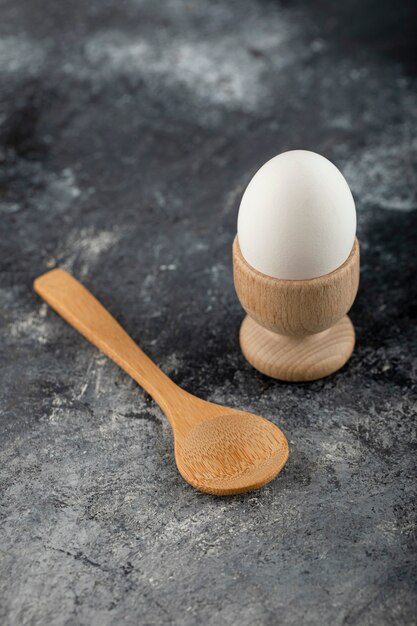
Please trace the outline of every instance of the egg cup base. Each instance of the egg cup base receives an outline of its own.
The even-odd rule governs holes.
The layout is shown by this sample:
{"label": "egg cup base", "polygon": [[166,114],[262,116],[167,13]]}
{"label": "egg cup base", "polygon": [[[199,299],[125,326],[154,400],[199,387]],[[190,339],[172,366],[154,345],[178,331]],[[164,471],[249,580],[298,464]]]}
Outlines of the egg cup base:
{"label": "egg cup base", "polygon": [[302,337],[293,337],[272,332],[259,324],[249,316],[244,317],[240,330],[240,345],[243,353],[248,362],[256,369],[266,375],[279,380],[290,382],[304,382],[316,380],[327,376],[335,372],[344,366],[349,359],[353,351],[355,343],[355,330],[349,318],[346,314],[333,326],[319,333]]}

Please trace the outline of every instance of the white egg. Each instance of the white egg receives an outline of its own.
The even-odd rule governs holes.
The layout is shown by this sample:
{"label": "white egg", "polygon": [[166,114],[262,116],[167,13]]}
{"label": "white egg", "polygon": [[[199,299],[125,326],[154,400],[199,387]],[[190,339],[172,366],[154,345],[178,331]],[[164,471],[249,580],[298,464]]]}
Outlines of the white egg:
{"label": "white egg", "polygon": [[280,154],[263,165],[251,180],[242,198],[238,218],[238,236],[241,252],[248,263],[260,272],[276,278],[294,280],[315,278],[331,272],[344,263],[352,250],[356,229],[356,211],[352,194],[343,175],[328,159],[311,151],[295,150]]}

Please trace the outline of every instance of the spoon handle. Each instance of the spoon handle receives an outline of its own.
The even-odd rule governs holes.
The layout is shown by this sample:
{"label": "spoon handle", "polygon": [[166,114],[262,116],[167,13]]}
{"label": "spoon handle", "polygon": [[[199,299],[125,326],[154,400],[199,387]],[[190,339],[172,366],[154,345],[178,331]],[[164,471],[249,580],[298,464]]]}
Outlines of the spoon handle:
{"label": "spoon handle", "polygon": [[170,419],[176,403],[187,394],[179,387],[153,363],[128,335],[119,324],[92,294],[79,282],[64,270],[60,269],[55,269],[39,277],[34,282],[34,289],[51,307],[88,340],[114,361],[148,392]]}

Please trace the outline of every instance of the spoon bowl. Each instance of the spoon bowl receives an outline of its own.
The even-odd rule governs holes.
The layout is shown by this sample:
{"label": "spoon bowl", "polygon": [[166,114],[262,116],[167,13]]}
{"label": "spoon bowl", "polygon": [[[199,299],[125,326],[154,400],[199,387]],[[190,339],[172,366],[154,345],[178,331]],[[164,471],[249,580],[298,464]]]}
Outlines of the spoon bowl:
{"label": "spoon bowl", "polygon": [[34,280],[34,289],[49,305],[86,338],[114,361],[151,395],[165,413],[171,425],[175,441],[175,456],[178,469],[183,478],[194,487],[204,492],[217,495],[229,495],[249,491],[265,485],[279,473],[288,458],[288,446],[286,438],[279,428],[264,418],[242,411],[231,409],[199,399],[179,387],[148,358],[109,313],[83,285],[62,269],[55,269]]}
{"label": "spoon bowl", "polygon": [[181,440],[176,439],[175,454],[178,470],[185,480],[197,489],[210,494],[221,495],[230,495],[250,491],[263,486],[277,476],[288,458],[288,445],[285,437],[278,427],[261,417],[247,412],[226,410],[222,406],[224,413],[198,424]]}

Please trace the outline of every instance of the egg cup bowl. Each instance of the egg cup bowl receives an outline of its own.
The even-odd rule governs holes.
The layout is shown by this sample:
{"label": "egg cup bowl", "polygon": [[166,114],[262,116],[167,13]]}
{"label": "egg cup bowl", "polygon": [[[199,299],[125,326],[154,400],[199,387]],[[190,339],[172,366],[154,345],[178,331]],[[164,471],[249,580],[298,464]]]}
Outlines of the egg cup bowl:
{"label": "egg cup bowl", "polygon": [[243,354],[252,366],[267,375],[284,381],[310,381],[329,375],[342,367],[352,354],[355,342],[355,332],[350,320],[346,315],[353,303],[358,289],[360,260],[359,245],[356,238],[349,258],[338,268],[325,276],[304,280],[284,280],[265,275],[248,264],[242,256],[237,235],[233,244],[233,261],[235,289],[242,306],[248,315],[243,321],[240,331],[240,343]]}

